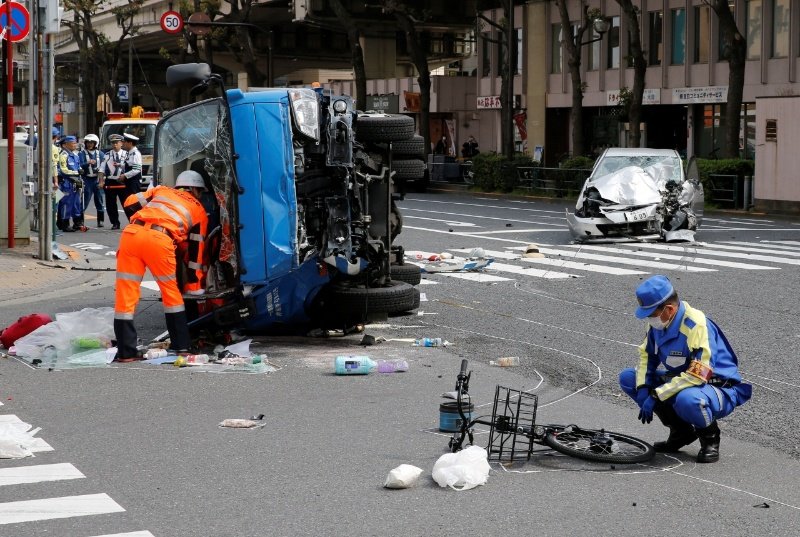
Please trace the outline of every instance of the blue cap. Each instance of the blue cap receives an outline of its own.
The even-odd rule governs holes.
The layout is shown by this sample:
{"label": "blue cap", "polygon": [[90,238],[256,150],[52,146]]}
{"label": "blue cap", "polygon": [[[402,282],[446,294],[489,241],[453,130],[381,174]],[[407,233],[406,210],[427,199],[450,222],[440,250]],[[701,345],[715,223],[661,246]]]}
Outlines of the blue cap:
{"label": "blue cap", "polygon": [[62,141],[62,143],[75,142],[77,142],[77,138],[75,136],[69,135],[70,136],[66,136]]}
{"label": "blue cap", "polygon": [[657,275],[649,278],[642,283],[636,290],[636,294],[639,306],[636,310],[635,315],[638,319],[643,319],[649,316],[674,293],[673,286],[667,277],[662,275]]}
{"label": "blue cap", "polygon": [[57,127],[53,127],[52,130],[52,135],[53,137],[60,136],[60,132],[58,128]]}

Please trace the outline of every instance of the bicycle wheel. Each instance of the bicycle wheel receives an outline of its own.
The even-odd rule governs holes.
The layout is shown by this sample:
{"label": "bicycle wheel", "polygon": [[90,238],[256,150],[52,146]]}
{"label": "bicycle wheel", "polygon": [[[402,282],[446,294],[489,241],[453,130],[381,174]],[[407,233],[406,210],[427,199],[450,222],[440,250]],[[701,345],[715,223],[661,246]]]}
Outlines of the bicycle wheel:
{"label": "bicycle wheel", "polygon": [[583,429],[574,425],[568,426],[549,426],[543,441],[551,448],[561,453],[590,461],[626,464],[644,462],[651,460],[655,454],[654,448],[647,443],[634,437],[618,433],[602,430]]}

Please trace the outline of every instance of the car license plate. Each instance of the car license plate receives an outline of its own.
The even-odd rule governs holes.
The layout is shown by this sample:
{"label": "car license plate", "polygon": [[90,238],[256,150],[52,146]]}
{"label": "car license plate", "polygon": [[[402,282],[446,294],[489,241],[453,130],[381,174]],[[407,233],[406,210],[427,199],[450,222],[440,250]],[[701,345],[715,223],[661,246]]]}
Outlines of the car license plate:
{"label": "car license plate", "polygon": [[626,213],[626,217],[627,221],[633,222],[642,221],[648,219],[648,212],[645,208],[640,210],[632,211]]}

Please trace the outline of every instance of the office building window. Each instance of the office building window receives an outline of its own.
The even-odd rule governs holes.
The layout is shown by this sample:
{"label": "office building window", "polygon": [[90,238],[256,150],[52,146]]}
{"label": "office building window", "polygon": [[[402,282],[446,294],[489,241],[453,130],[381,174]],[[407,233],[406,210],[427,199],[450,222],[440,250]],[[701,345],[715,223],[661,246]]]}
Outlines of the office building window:
{"label": "office building window", "polygon": [[482,77],[489,77],[491,70],[491,57],[490,53],[491,49],[491,42],[489,41],[490,33],[481,33],[481,48],[482,52],[481,59],[481,67]]}
{"label": "office building window", "polygon": [[672,39],[671,62],[672,65],[683,65],[685,61],[686,21],[686,13],[685,9],[673,9],[671,12],[671,35]]}
{"label": "office building window", "polygon": [[608,36],[608,44],[607,67],[611,69],[619,68],[620,56],[620,17],[617,16],[610,19],[612,24]]}
{"label": "office building window", "polygon": [[772,46],[771,57],[776,58],[787,57],[789,53],[789,42],[790,36],[789,32],[790,22],[790,0],[774,0],[773,28],[772,33]]}
{"label": "office building window", "polygon": [[709,48],[711,24],[711,9],[707,6],[695,6],[694,11],[695,18],[694,25],[694,48],[693,61],[696,63],[708,63],[709,59]]}
{"label": "office building window", "polygon": [[649,12],[649,40],[648,61],[649,65],[661,65],[663,57],[663,13],[660,11]]}
{"label": "office building window", "polygon": [[[601,61],[600,56],[601,42],[600,40],[592,42],[588,46],[588,50],[586,59],[587,70],[599,70]],[[589,36],[589,40],[595,39],[599,37],[599,35],[592,26],[588,29],[587,33]]]}
{"label": "office building window", "polygon": [[562,72],[562,47],[561,43],[562,37],[562,29],[561,24],[553,24],[551,27],[551,73],[557,74]]}
{"label": "office building window", "polygon": [[746,5],[747,12],[746,29],[747,51],[747,60],[759,59],[761,50],[762,20],[762,0],[747,0]]}

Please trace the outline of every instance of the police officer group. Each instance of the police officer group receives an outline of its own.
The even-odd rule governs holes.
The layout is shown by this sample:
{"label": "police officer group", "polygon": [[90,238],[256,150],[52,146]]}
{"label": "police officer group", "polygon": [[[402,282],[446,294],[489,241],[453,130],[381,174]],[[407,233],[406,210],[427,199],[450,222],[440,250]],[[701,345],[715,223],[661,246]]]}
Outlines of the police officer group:
{"label": "police officer group", "polygon": [[92,199],[97,213],[97,227],[103,229],[106,211],[113,229],[121,229],[116,199],[120,200],[121,207],[128,195],[139,193],[142,176],[142,156],[137,147],[139,139],[131,134],[111,134],[108,138],[112,150],[105,152],[99,148],[99,137],[94,134],[86,134],[83,139],[83,146],[79,148],[78,137],[71,135],[61,138],[58,129],[54,128],[52,133],[53,139],[52,157],[54,169],[53,177],[54,187],[59,189],[63,195],[58,202],[56,224],[57,228],[63,232],[87,231],[84,221],[84,211]]}

